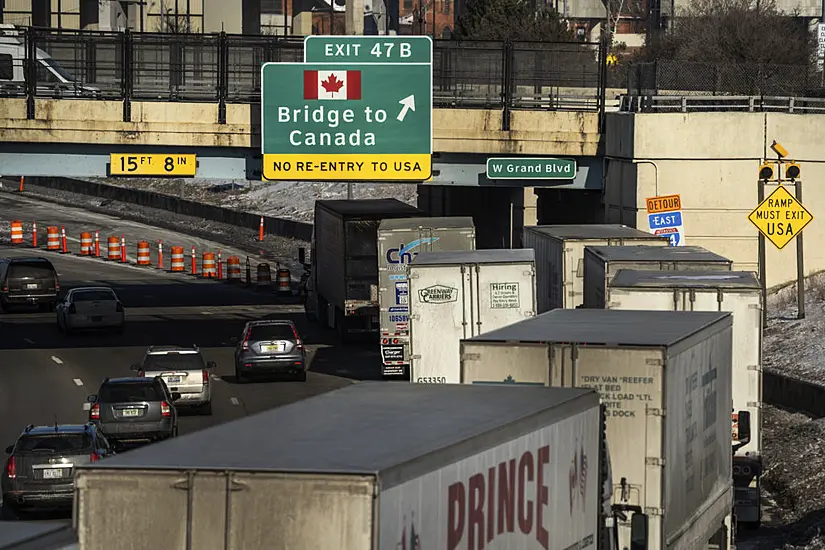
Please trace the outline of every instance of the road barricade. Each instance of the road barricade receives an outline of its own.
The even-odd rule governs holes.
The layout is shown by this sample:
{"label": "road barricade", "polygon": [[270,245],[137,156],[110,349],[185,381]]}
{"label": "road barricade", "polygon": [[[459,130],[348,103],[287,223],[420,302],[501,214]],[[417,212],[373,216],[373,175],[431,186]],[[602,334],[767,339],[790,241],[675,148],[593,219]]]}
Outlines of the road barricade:
{"label": "road barricade", "polygon": [[180,246],[172,246],[170,250],[171,254],[171,272],[185,272],[184,248]]}
{"label": "road barricade", "polygon": [[60,229],[56,226],[47,226],[47,250],[51,250],[56,251],[60,250]]}
{"label": "road barricade", "polygon": [[261,263],[257,265],[256,291],[271,291],[272,288],[271,271],[269,264],[265,263]]}
{"label": "road barricade", "polygon": [[80,236],[80,255],[91,255],[93,251],[93,237],[91,233],[87,232],[83,232]]}
{"label": "road barricade", "polygon": [[13,220],[15,221],[11,221],[11,244],[23,244],[23,229],[22,222],[18,220]]}
{"label": "road barricade", "polygon": [[226,259],[227,265],[227,280],[231,283],[241,283],[241,265],[240,258],[236,256],[231,256]]}
{"label": "road barricade", "polygon": [[110,236],[107,240],[107,260],[114,261],[121,261],[121,239],[115,236]]}
{"label": "road barricade", "polygon": [[216,278],[217,274],[215,254],[211,252],[204,252],[202,256],[202,276],[205,278]]}
{"label": "road barricade", "polygon": [[139,241],[137,249],[137,265],[151,265],[150,252],[150,246],[148,241]]}
{"label": "road barricade", "polygon": [[277,292],[280,294],[287,294],[291,295],[292,291],[291,286],[291,275],[289,270],[282,267],[278,267],[276,276],[277,286]]}

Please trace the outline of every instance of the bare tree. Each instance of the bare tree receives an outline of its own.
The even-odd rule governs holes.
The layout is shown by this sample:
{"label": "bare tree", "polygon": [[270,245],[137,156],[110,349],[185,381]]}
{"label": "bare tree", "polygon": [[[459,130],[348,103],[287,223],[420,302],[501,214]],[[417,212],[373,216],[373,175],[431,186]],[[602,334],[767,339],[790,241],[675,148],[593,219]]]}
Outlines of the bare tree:
{"label": "bare tree", "polygon": [[532,1],[524,0],[469,0],[466,11],[456,23],[456,36],[463,39],[482,40],[545,41],[572,41],[574,36],[556,11],[542,6],[536,7]]}
{"label": "bare tree", "polygon": [[613,41],[614,37],[617,32],[620,21],[625,20],[637,20],[646,16],[645,3],[641,0],[603,0],[607,11],[608,26],[607,32],[608,45],[612,51],[614,45]]}

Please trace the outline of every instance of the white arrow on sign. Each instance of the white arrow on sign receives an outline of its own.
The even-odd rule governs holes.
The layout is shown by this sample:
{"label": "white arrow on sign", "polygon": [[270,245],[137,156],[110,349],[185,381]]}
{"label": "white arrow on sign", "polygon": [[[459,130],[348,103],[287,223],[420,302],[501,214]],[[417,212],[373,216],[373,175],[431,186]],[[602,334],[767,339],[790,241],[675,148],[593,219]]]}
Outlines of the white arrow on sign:
{"label": "white arrow on sign", "polygon": [[398,101],[402,106],[401,110],[396,119],[403,122],[409,110],[415,111],[415,99],[414,95],[410,95]]}

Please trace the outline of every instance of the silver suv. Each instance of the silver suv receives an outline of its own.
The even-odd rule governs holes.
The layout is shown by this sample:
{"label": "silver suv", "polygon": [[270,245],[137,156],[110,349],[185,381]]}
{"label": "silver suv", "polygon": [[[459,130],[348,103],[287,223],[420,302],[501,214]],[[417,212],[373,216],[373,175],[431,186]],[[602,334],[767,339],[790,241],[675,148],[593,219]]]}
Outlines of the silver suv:
{"label": "silver suv", "polygon": [[206,362],[197,346],[188,347],[172,346],[150,346],[147,350],[142,363],[132,365],[131,369],[137,372],[138,376],[151,378],[157,376],[162,378],[171,392],[179,393],[181,397],[174,404],[176,408],[190,407],[203,414],[212,415],[211,396],[212,391],[210,371],[217,367],[215,362]]}

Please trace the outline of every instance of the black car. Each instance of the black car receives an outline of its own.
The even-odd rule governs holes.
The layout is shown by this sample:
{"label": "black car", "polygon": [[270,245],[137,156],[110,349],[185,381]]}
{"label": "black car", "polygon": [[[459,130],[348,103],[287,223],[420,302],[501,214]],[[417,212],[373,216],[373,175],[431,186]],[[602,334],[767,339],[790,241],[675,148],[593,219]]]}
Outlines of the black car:
{"label": "black car", "polygon": [[4,519],[13,519],[23,512],[43,510],[70,509],[73,503],[74,487],[74,465],[95,462],[114,453],[111,445],[94,424],[89,423],[80,425],[27,426],[16,442],[4,449],[9,456],[0,481],[3,496],[2,509]]}
{"label": "black car", "polygon": [[172,393],[160,377],[105,378],[97,394],[88,396],[89,420],[97,426],[111,442],[118,444],[122,444],[161,440],[176,436],[178,431],[178,414],[173,402],[181,397],[179,393]]}
{"label": "black car", "polygon": [[53,265],[48,259],[40,257],[17,257],[13,258],[0,258],[0,310],[8,310],[10,306],[19,305],[35,305],[50,311],[54,309],[60,289],[58,275]]}
{"label": "black car", "polygon": [[237,382],[243,382],[249,377],[270,374],[286,374],[305,382],[307,376],[306,350],[293,322],[288,320],[259,320],[247,322],[240,340],[236,338],[237,344],[235,354],[235,374]]}

